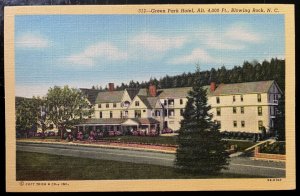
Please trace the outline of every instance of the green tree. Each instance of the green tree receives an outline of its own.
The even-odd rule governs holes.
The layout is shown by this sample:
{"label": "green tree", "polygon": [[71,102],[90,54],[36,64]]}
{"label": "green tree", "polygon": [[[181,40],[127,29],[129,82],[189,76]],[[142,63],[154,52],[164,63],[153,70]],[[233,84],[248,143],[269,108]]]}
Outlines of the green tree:
{"label": "green tree", "polygon": [[16,130],[17,132],[22,133],[27,137],[28,133],[28,131],[35,129],[39,124],[43,126],[43,121],[40,108],[42,107],[44,100],[38,97],[28,98],[16,97]]}
{"label": "green tree", "polygon": [[73,126],[83,121],[84,119],[89,117],[93,112],[93,108],[85,97],[80,90],[73,88],[69,88],[68,86],[60,87],[56,86],[49,89],[47,95],[46,99],[47,113],[47,119],[52,123],[59,129],[61,134],[61,138],[63,138],[63,132],[68,128],[73,128]]}
{"label": "green tree", "polygon": [[178,140],[179,145],[177,151],[175,165],[182,171],[194,173],[209,174],[213,174],[218,173],[221,169],[226,168],[228,156],[226,149],[226,143],[221,140],[221,135],[219,130],[219,126],[212,122],[212,116],[208,111],[212,108],[207,103],[207,93],[200,84],[201,83],[200,76],[200,69],[198,66],[197,68],[195,81],[192,89],[189,93],[187,99],[188,99],[181,123],[181,127],[179,131]]}

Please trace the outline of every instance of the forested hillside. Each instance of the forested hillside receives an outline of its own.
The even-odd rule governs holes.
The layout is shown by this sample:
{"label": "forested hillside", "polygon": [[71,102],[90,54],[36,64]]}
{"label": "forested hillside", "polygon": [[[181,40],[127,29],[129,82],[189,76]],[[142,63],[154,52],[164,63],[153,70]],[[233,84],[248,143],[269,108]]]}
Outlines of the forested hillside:
{"label": "forested hillside", "polygon": [[[256,61],[251,62],[245,61],[242,66],[236,66],[231,69],[226,69],[223,65],[221,68],[217,69],[212,68],[210,71],[201,71],[201,85],[207,85],[211,82],[222,83],[232,83],[251,82],[256,81],[275,80],[278,84],[280,88],[284,91],[285,83],[285,60],[281,60],[272,58],[270,61],[264,61],[260,63]],[[152,78],[148,81],[144,82],[134,81],[130,81],[129,84],[122,83],[120,86],[116,86],[116,90],[122,90],[126,88],[147,88],[151,82],[159,88],[187,87],[192,85],[195,79],[195,73],[189,72],[174,76],[167,75],[159,79],[155,78]],[[107,87],[104,88],[100,86],[92,86],[93,89],[107,90]]]}

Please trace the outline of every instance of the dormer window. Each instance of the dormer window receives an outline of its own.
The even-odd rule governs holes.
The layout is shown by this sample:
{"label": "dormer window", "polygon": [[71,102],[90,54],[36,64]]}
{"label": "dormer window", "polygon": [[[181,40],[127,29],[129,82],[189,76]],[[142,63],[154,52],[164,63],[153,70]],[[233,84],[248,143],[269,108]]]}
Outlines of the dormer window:
{"label": "dormer window", "polygon": [[129,101],[125,101],[123,104],[123,107],[127,107],[131,104],[130,103]]}
{"label": "dormer window", "polygon": [[135,101],[135,106],[139,106],[139,101]]}

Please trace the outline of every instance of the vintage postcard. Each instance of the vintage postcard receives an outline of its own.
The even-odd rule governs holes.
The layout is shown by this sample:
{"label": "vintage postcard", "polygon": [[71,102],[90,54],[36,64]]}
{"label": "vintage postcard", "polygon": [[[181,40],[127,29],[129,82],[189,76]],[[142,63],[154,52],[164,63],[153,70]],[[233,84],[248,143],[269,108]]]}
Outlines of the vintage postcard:
{"label": "vintage postcard", "polygon": [[6,149],[6,191],[11,192],[146,191],[251,190],[280,190],[295,189],[295,42],[294,5],[251,4],[243,5],[125,5],[103,6],[27,6],[5,7],[5,51]]}

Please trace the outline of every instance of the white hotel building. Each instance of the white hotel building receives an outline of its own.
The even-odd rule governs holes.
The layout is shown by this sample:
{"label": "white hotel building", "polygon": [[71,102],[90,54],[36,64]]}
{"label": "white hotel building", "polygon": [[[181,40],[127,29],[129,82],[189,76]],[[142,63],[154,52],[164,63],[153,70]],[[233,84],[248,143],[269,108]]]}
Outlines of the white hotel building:
{"label": "white hotel building", "polygon": [[[94,107],[95,111],[92,117],[78,126],[84,130],[88,128],[90,130],[110,130],[127,131],[132,128],[145,130],[146,132],[153,129],[160,131],[164,128],[167,127],[175,131],[180,129],[180,121],[183,119],[182,114],[186,105],[188,92],[193,88],[189,87],[162,89],[156,89],[155,85],[150,85],[148,89],[127,89],[119,91],[114,90],[114,84],[109,82],[109,91],[105,92],[89,89],[81,89],[84,94],[86,94],[89,101]],[[203,88],[207,89],[208,102],[211,106],[211,112],[215,122],[220,124],[220,131],[259,133],[263,125],[267,132],[274,126],[274,122],[276,107],[278,104],[278,100],[281,96],[282,92],[275,81],[260,81],[258,82],[253,82],[229,84],[221,84],[217,85],[213,83]]]}

